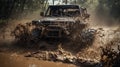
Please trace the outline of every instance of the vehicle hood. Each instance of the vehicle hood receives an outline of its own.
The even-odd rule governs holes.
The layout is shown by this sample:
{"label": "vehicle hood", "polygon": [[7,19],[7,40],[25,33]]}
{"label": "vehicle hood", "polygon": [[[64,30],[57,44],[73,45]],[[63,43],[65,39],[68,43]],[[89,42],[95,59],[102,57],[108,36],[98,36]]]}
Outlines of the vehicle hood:
{"label": "vehicle hood", "polygon": [[70,21],[71,22],[75,22],[75,19],[70,17],[44,17],[43,19],[42,17],[40,21],[61,21],[65,22]]}

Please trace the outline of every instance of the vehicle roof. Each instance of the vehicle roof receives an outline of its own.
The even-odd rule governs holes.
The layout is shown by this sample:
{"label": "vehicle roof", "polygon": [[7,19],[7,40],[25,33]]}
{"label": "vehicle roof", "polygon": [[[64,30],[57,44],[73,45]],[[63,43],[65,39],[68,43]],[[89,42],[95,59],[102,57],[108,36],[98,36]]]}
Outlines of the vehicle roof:
{"label": "vehicle roof", "polygon": [[80,6],[78,5],[48,5],[51,6]]}
{"label": "vehicle roof", "polygon": [[49,7],[79,7],[79,5],[49,5]]}

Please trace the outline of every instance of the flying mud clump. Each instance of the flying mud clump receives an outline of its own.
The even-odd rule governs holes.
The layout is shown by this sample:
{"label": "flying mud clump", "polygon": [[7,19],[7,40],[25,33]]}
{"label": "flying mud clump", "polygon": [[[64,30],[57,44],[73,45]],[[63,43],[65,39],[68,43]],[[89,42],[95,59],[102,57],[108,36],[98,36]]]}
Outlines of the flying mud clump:
{"label": "flying mud clump", "polygon": [[103,66],[104,67],[119,67],[120,65],[119,66],[120,62],[120,36],[119,38],[120,32],[120,28],[116,29],[118,30],[114,30],[114,38],[113,36],[112,41],[111,39],[108,43],[107,42],[105,47],[101,47],[102,52],[101,55],[101,60],[100,61]]}
{"label": "flying mud clump", "polygon": [[25,56],[26,57],[34,57],[39,59],[40,60],[44,60],[58,62],[69,63],[77,65],[84,64],[88,64],[90,66],[97,65],[97,64],[99,61],[91,59],[87,59],[87,58],[80,57],[80,54],[79,56],[75,55],[74,56],[71,52],[65,51],[65,50],[61,48],[62,49],[59,49],[55,51],[42,51],[30,52],[32,53],[28,52]]}

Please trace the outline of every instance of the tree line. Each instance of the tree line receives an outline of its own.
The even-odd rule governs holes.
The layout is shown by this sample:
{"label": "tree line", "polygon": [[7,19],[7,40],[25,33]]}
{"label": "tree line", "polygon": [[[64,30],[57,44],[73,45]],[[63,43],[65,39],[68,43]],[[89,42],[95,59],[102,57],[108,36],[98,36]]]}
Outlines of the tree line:
{"label": "tree line", "polygon": [[94,7],[94,11],[95,9],[97,13],[100,14],[105,15],[103,14],[108,14],[112,17],[118,19],[120,19],[120,12],[119,14],[120,10],[120,0],[77,0],[77,4],[78,3],[83,6],[88,7],[90,7],[92,10]]}
{"label": "tree line", "polygon": [[[47,4],[48,6],[48,0],[0,0],[0,20],[1,18],[4,19],[11,17],[11,15],[16,14],[20,14],[22,13],[34,11],[34,10],[39,9],[44,10],[46,6]],[[62,0],[67,3],[69,1],[72,3],[73,2],[77,4],[80,4],[81,6],[90,7],[98,10],[98,13],[100,13],[99,11],[103,12],[106,11],[106,12],[108,11],[111,16],[115,18],[120,18],[120,12],[119,14],[120,10],[120,0]],[[56,0],[52,0],[54,4],[54,2]]]}
{"label": "tree line", "polygon": [[20,14],[24,12],[29,12],[33,11],[37,9],[43,9],[45,4],[47,4],[45,2],[49,1],[47,0],[0,0],[0,18],[5,19],[9,18],[10,17],[12,16],[10,15],[16,14]]}

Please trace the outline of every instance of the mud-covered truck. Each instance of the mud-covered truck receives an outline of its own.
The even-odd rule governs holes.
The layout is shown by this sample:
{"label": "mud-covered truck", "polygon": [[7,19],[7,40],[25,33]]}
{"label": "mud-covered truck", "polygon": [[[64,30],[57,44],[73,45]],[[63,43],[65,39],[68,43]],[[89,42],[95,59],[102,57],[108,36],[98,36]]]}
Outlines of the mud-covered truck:
{"label": "mud-covered truck", "polygon": [[44,38],[75,38],[74,34],[75,35],[76,35],[80,34],[77,32],[81,32],[87,25],[86,22],[85,22],[87,18],[89,18],[90,15],[87,12],[86,8],[82,8],[78,5],[50,5],[45,12],[41,12],[40,14],[42,17],[38,20],[34,20],[32,21],[33,22],[27,23],[24,25],[20,24],[17,26],[16,27],[13,32],[12,32],[16,39],[23,40],[32,40]]}

